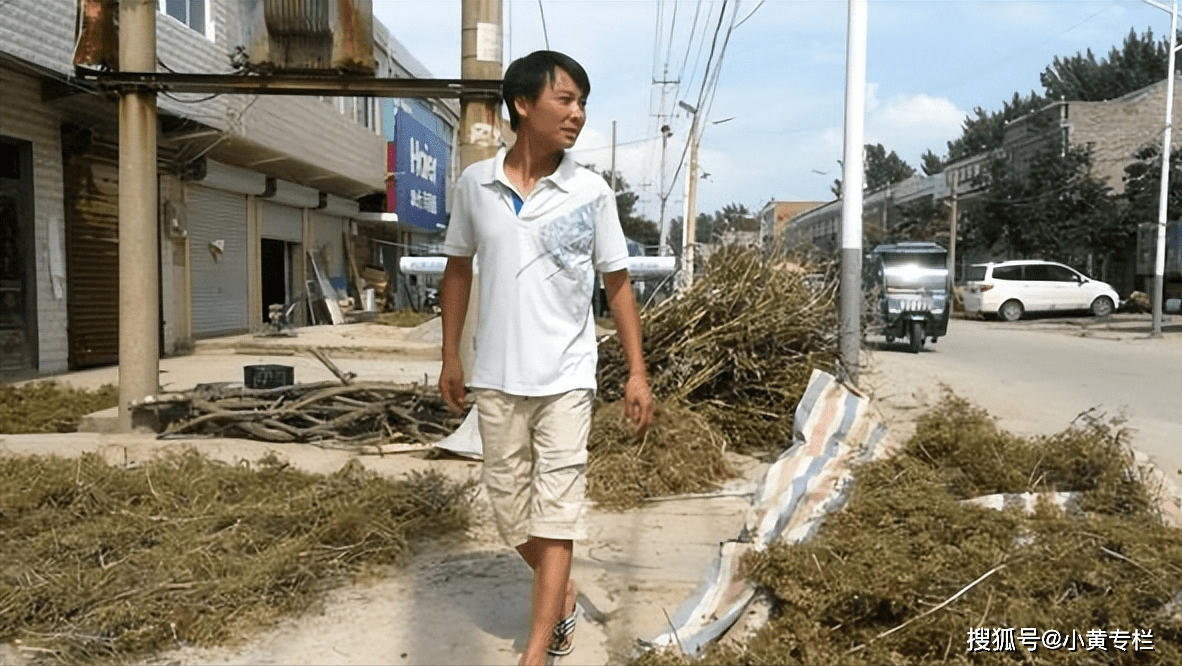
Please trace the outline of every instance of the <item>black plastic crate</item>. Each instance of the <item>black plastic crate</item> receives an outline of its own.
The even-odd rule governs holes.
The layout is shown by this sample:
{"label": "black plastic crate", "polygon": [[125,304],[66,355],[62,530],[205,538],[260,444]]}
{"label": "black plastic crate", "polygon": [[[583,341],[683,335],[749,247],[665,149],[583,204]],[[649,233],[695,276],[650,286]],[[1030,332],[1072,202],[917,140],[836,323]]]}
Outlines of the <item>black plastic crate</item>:
{"label": "black plastic crate", "polygon": [[294,385],[294,367],[290,366],[274,364],[244,365],[244,383],[247,388],[256,389],[268,389]]}

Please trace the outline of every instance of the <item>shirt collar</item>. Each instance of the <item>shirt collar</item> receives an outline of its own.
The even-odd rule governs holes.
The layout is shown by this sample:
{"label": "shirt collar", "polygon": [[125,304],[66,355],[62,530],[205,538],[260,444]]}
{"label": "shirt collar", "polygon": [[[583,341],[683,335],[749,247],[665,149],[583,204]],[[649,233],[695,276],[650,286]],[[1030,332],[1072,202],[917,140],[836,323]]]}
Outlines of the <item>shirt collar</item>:
{"label": "shirt collar", "polygon": [[[570,192],[571,183],[577,175],[578,164],[569,151],[564,151],[563,157],[557,169],[551,174],[543,178],[539,182],[548,181],[565,192]],[[487,177],[486,184],[499,182],[512,191],[518,191],[506,175],[504,169],[504,162],[508,151],[507,147],[501,147],[492,161],[491,170]]]}

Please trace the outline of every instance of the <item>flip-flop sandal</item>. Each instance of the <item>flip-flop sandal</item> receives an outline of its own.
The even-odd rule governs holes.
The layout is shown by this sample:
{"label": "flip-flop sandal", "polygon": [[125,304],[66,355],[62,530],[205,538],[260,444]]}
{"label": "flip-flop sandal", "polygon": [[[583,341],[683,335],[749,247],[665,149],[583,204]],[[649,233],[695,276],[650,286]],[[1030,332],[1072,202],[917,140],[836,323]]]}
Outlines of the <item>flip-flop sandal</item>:
{"label": "flip-flop sandal", "polygon": [[573,650],[573,637],[576,625],[578,612],[579,610],[577,605],[570,615],[558,622],[553,629],[552,638],[548,651],[549,654],[555,656],[568,656]]}

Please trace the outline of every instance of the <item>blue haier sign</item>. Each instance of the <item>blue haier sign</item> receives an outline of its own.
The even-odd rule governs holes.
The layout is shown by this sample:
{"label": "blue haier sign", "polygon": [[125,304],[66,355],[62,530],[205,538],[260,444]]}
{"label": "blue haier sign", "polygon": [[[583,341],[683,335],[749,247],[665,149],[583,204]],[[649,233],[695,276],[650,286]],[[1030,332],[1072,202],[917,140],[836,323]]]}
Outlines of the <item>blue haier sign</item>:
{"label": "blue haier sign", "polygon": [[396,119],[394,149],[395,164],[389,165],[394,177],[393,197],[394,209],[400,221],[431,231],[446,229],[446,173],[449,160],[449,148],[445,142],[406,112],[399,112]]}

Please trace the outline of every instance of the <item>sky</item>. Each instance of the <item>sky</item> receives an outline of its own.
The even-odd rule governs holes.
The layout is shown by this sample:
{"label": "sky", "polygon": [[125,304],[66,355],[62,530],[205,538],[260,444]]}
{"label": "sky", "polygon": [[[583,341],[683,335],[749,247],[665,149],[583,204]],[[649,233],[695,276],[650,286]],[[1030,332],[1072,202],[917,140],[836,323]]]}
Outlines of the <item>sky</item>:
{"label": "sky", "polygon": [[[503,63],[547,46],[576,58],[588,72],[591,83],[586,125],[573,151],[578,161],[605,170],[611,166],[612,122],[616,123],[616,168],[640,198],[640,211],[656,222],[664,200],[666,220],[682,216],[685,204],[684,161],[691,118],[678,101],[698,108],[702,129],[697,211],[710,213],[734,202],[757,211],[770,201],[830,201],[833,181],[841,176],[846,68],[847,1],[841,0],[528,0],[503,0]],[[1141,0],[868,0],[865,144],[881,144],[919,171],[921,155],[928,150],[945,157],[948,142],[960,136],[963,120],[978,107],[995,112],[1016,93],[1042,92],[1038,76],[1057,56],[1066,57],[1091,49],[1099,60],[1133,31],[1169,35],[1170,14]],[[437,78],[460,78],[460,0],[373,0],[374,15]],[[667,124],[672,132],[662,152],[661,125]]]}

